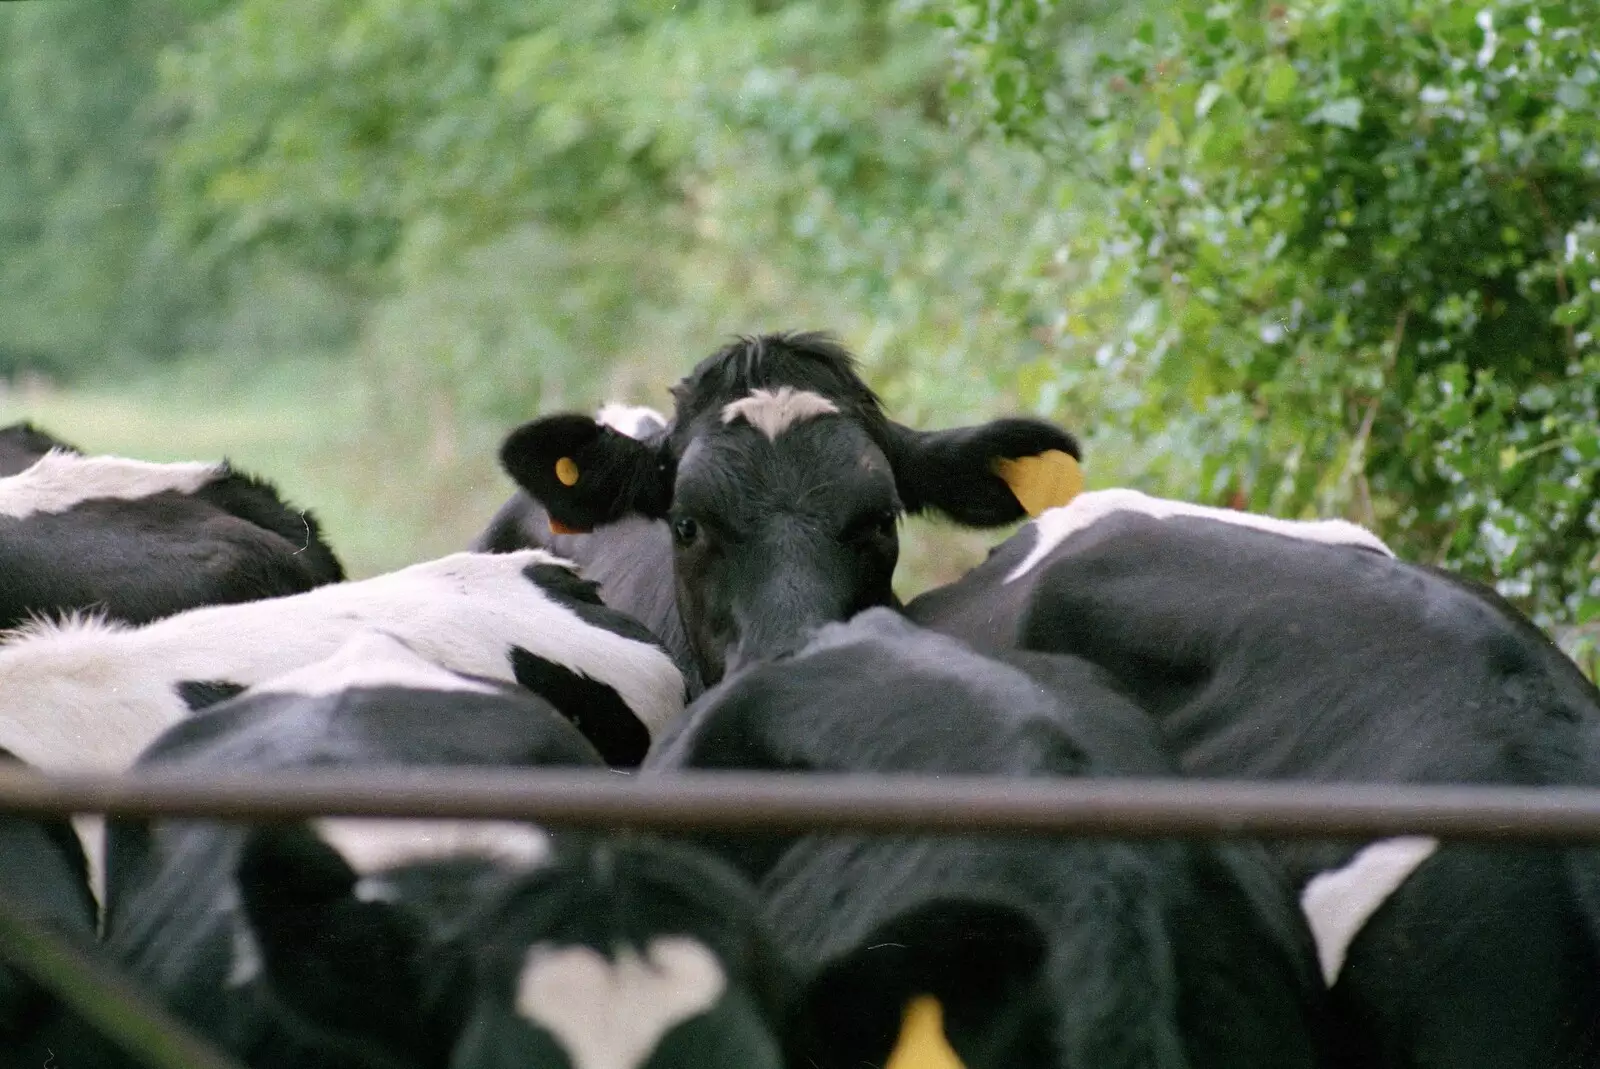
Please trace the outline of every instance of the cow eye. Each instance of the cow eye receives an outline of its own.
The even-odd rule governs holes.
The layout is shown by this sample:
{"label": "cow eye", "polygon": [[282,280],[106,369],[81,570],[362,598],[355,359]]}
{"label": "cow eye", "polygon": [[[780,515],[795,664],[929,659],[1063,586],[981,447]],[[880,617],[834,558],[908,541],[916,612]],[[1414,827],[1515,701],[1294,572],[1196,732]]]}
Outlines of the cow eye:
{"label": "cow eye", "polygon": [[677,544],[685,546],[691,544],[697,537],[699,533],[699,526],[693,518],[685,516],[674,520],[672,524],[672,531]]}

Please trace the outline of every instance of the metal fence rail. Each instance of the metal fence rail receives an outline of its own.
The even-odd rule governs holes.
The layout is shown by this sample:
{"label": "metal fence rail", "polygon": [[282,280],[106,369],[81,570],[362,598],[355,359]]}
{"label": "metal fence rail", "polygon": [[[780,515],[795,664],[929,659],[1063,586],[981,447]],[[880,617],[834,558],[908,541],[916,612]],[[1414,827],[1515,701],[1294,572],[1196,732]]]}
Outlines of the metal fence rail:
{"label": "metal fence rail", "polygon": [[[302,770],[198,776],[182,770],[153,768],[116,776],[64,775],[0,766],[0,815],[41,816],[96,812],[128,817],[278,821],[330,816],[525,820],[553,826],[683,831],[708,828],[737,831],[982,834],[1039,834],[1107,838],[1372,838],[1409,833],[1500,844],[1600,844],[1600,788],[1533,788],[1121,779],[1029,780],[957,777],[697,772],[647,775],[597,771],[383,768]],[[0,956],[55,992],[151,1069],[234,1069],[234,1063],[110,970],[31,922],[14,905],[0,901]]]}
{"label": "metal fence rail", "polygon": [[1453,840],[1600,844],[1600,789],[1115,779],[1031,780],[913,776],[727,773],[703,772],[635,776],[603,771],[421,769],[396,767],[197,776],[177,770],[150,769],[119,776],[50,775],[20,768],[0,768],[0,813],[41,815],[92,811],[131,816],[277,821],[325,815],[525,820],[549,825],[682,831],[694,829],[892,833],[1045,834],[1108,838],[1361,838],[1424,833]]}

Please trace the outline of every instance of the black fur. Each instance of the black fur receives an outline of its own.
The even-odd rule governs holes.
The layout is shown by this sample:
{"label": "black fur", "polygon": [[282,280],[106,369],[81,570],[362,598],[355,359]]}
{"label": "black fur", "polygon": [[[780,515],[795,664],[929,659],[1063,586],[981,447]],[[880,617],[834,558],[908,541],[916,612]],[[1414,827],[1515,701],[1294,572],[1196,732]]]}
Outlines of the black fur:
{"label": "black fur", "polygon": [[649,732],[618,694],[609,687],[514,645],[511,651],[511,661],[518,682],[551,702],[594,744],[609,765],[622,767],[636,767],[643,759],[651,743]]}
{"label": "black fur", "polygon": [[[1028,649],[1075,655],[1097,664],[1159,722],[1164,740],[1188,773],[1199,776],[1334,781],[1600,786],[1600,695],[1548,639],[1494,593],[1464,579],[1361,548],[1324,545],[1201,518],[1156,519],[1129,512],[1114,514],[1071,536],[1025,577],[1008,584],[1004,579],[1034,548],[1035,531],[1027,527],[961,580],[908,604],[909,617],[990,650]],[[1600,851],[1482,851],[1446,844],[1391,897],[1356,938],[1334,991],[1345,1011],[1378,1031],[1356,1063],[1379,1069],[1432,1065],[1600,1065]],[[1361,844],[1278,844],[1273,850],[1299,887],[1318,872],[1342,865]]]}
{"label": "black fur", "polygon": [[277,489],[266,480],[237,471],[226,465],[225,475],[201,487],[196,496],[229,514],[276,534],[295,547],[294,555],[303,557],[308,571],[318,585],[342,581],[346,578],[343,566],[324,541],[319,523],[310,510],[296,508],[282,499]]}
{"label": "black fur", "polygon": [[212,681],[184,680],[177,684],[178,695],[192,713],[237,696],[247,688],[240,684],[226,681]]}
{"label": "black fur", "polygon": [[0,477],[17,474],[25,470],[41,457],[53,449],[71,453],[82,453],[79,449],[57,438],[28,421],[20,421],[0,429]]}
{"label": "black fur", "polygon": [[268,483],[227,469],[193,494],[165,492],[133,500],[106,498],[86,500],[61,513],[40,513],[20,518],[0,517],[0,628],[16,626],[30,618],[74,611],[100,612],[124,623],[141,624],[199,606],[242,602],[299,593],[344,578],[342,566],[323,541],[314,517],[284,505]]}
{"label": "black fur", "polygon": [[[1288,892],[1255,846],[1127,845],[1071,840],[770,836],[763,840],[707,834],[700,839],[761,882],[769,919],[790,951],[813,970],[804,1009],[797,1020],[791,1063],[829,1069],[883,1064],[907,997],[930,992],[945,1001],[947,1031],[968,1069],[1102,1067],[1325,1065],[1333,1043],[1309,937]],[[1161,775],[1172,769],[1143,713],[1116,693],[1094,667],[1066,658],[1018,655],[1005,664],[912,626],[887,610],[876,610],[827,629],[793,659],[757,665],[708,692],[646,767],[1045,777]]]}

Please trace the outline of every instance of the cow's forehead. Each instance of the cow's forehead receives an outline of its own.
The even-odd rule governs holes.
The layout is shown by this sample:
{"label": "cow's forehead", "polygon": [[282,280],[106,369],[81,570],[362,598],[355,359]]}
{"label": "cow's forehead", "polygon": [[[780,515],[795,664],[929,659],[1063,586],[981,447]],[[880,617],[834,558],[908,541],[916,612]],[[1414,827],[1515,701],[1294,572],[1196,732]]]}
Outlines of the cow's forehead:
{"label": "cow's forehead", "polygon": [[674,498],[681,508],[728,516],[757,511],[829,511],[865,507],[898,507],[894,478],[888,457],[865,430],[848,419],[828,418],[803,421],[774,438],[738,420],[695,438],[679,462]]}

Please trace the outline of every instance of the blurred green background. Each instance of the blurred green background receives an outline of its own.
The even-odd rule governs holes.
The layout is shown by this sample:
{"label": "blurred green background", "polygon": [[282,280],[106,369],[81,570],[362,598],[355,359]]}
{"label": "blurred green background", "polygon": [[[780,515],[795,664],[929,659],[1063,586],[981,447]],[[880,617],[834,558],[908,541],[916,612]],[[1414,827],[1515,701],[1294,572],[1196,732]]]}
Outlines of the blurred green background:
{"label": "blurred green background", "polygon": [[[0,419],[28,417],[85,448],[157,459],[228,456],[318,512],[354,574],[367,575],[465,546],[511,488],[493,461],[502,434],[533,414],[616,399],[664,406],[667,385],[734,332],[825,327],[845,338],[901,421],[930,428],[1023,410],[1054,418],[1084,436],[1090,481],[1286,515],[1344,515],[1375,527],[1405,555],[1472,573],[1575,642],[1600,609],[1600,31],[1585,2],[1333,0],[1206,4],[1151,0],[679,0],[307,0],[288,9],[265,0],[39,0],[0,7]],[[996,539],[916,522],[909,533],[902,593],[957,574]]]}

